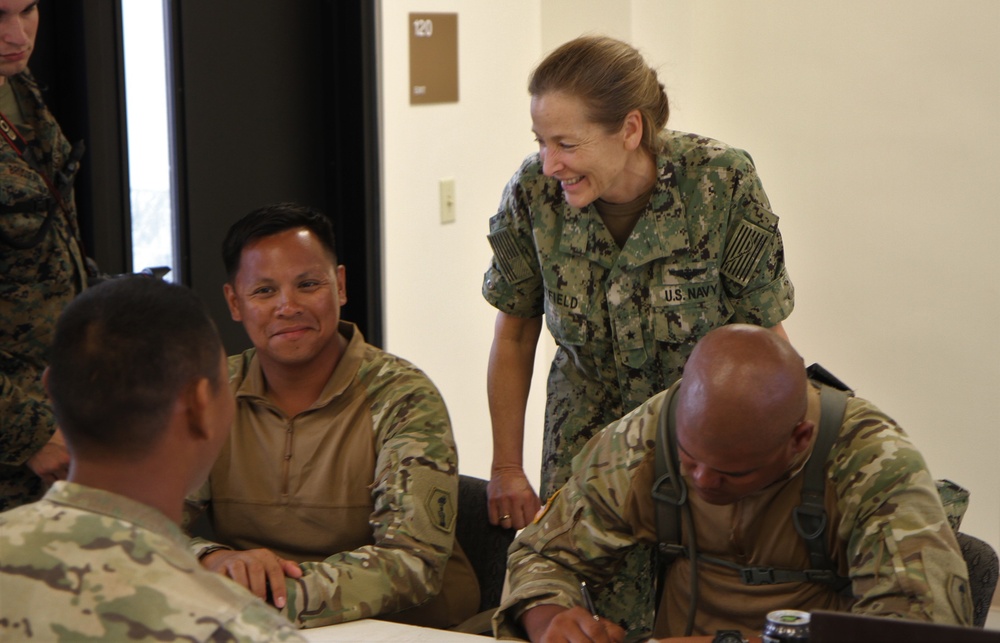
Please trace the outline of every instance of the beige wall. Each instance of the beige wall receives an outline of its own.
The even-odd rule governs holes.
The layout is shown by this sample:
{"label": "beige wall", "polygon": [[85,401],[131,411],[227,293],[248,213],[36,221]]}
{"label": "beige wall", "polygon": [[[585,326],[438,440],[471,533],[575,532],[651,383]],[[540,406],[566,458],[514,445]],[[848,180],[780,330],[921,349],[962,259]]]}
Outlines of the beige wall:
{"label": "beige wall", "polygon": [[[792,1],[580,0],[385,0],[382,4],[383,168],[387,347],[421,365],[440,386],[452,412],[464,472],[487,477],[491,450],[484,377],[494,314],[479,294],[481,275],[491,253],[484,236],[503,187],[523,155],[533,150],[525,82],[531,67],[552,47],[583,32],[606,33],[632,41],[659,70],[672,100],[672,127],[709,135],[751,151],[781,224],[789,268],[797,289],[797,308],[785,325],[804,358],[824,364],[902,423],[923,451],[934,475],[955,480],[974,491],[964,529],[1000,547],[1000,417],[995,400],[1000,386],[1000,289],[997,285],[1000,208],[994,195],[1000,145],[1000,4],[992,0],[899,0],[804,3]],[[410,107],[407,102],[406,14],[412,10],[459,13],[461,100],[455,105]],[[543,333],[529,418],[527,471],[537,480],[542,395],[552,339]],[[444,176],[456,177],[458,208],[456,224],[438,225],[437,181]]]}

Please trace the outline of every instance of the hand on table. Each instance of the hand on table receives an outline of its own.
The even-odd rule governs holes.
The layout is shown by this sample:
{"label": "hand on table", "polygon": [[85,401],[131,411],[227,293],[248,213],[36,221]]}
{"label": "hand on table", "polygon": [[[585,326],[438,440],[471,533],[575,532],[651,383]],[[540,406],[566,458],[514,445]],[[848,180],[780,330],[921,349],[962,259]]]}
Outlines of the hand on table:
{"label": "hand on table", "polygon": [[540,508],[540,502],[538,496],[532,488],[521,468],[512,467],[504,469],[495,469],[487,487],[489,519],[492,524],[506,528],[521,529],[532,521]]}
{"label": "hand on table", "polygon": [[301,567],[296,562],[280,558],[270,550],[261,548],[241,551],[223,549],[214,551],[202,557],[200,561],[204,568],[227,576],[237,583],[245,587],[262,600],[268,601],[268,590],[270,590],[270,602],[279,609],[285,606],[287,598],[285,577],[300,578],[303,573]]}

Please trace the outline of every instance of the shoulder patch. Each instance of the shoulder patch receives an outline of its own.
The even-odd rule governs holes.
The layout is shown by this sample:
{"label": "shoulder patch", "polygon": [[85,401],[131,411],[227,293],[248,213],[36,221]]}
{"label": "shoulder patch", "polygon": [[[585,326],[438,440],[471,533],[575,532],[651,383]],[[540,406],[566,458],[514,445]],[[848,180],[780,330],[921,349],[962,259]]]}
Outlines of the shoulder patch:
{"label": "shoulder patch", "polygon": [[456,510],[453,499],[450,493],[435,486],[428,496],[426,502],[426,508],[434,526],[444,532],[449,533],[453,533],[456,516]]}
{"label": "shoulder patch", "polygon": [[747,285],[758,263],[774,237],[774,232],[743,218],[739,223],[725,250],[725,257],[720,271],[722,275],[731,279],[742,286]]}
{"label": "shoulder patch", "polygon": [[973,609],[971,595],[971,590],[967,580],[957,575],[952,575],[949,581],[947,590],[949,601],[956,614],[970,616],[973,614]]}
{"label": "shoulder patch", "polygon": [[520,249],[516,242],[513,233],[505,227],[490,233],[487,237],[494,253],[497,265],[504,278],[511,284],[515,284],[530,278],[534,273],[530,262],[531,258],[527,256]]}

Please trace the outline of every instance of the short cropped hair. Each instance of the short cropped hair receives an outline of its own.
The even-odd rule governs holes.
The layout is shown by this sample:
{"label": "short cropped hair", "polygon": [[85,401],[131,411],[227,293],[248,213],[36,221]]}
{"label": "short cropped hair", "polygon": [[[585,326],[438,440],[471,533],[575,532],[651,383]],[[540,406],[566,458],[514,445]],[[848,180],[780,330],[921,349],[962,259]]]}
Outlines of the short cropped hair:
{"label": "short cropped hair", "polygon": [[143,454],[158,440],[167,424],[173,404],[186,387],[201,378],[207,378],[215,390],[224,385],[219,371],[223,348],[215,326],[197,295],[190,289],[148,276],[134,275],[110,279],[84,291],[67,306],[57,323],[49,361],[48,386],[56,419],[71,446],[88,451],[96,450],[119,455]]}
{"label": "short cropped hair", "polygon": [[333,263],[338,263],[333,228],[330,219],[314,208],[299,204],[287,202],[268,205],[250,212],[230,227],[222,244],[222,254],[228,281],[232,283],[238,270],[243,249],[253,241],[289,230],[304,227],[311,231],[329,253]]}
{"label": "short cropped hair", "polygon": [[656,71],[649,66],[638,51],[629,44],[612,38],[600,36],[584,36],[565,43],[549,54],[532,72],[528,86],[529,92],[534,98],[556,90],[579,98],[586,106],[588,120],[601,126],[610,133],[620,130],[628,113],[635,109],[640,112],[643,124],[642,147],[653,156],[659,152],[658,134],[665,126],[669,117],[669,102],[663,85],[659,82]]}

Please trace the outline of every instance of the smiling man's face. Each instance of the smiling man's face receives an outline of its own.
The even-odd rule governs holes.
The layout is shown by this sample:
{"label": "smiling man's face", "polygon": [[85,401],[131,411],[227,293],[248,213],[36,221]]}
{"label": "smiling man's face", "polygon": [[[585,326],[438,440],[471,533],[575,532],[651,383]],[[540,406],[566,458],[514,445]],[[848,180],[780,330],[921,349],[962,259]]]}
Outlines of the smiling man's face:
{"label": "smiling man's face", "polygon": [[225,295],[232,318],[242,323],[255,348],[265,370],[271,365],[291,366],[308,364],[320,359],[336,361],[339,356],[338,329],[341,307],[346,301],[345,270],[309,229],[303,227],[288,230],[255,240],[244,247],[233,283],[225,285]]}

